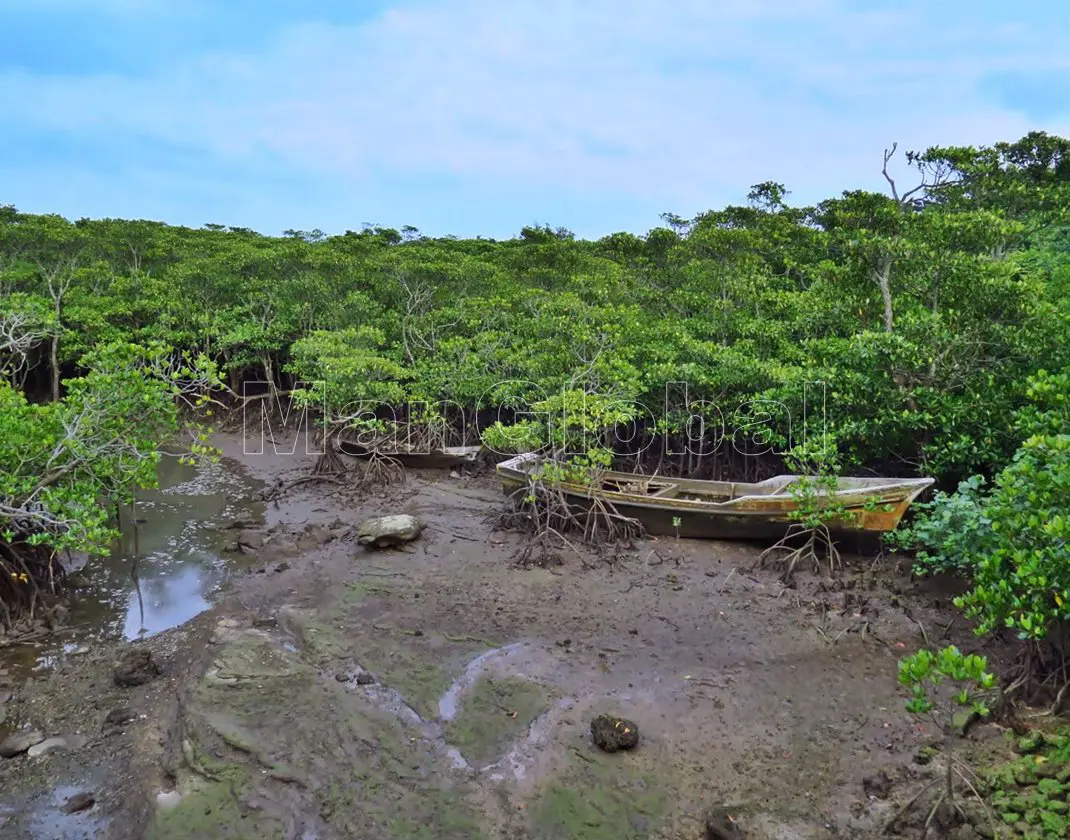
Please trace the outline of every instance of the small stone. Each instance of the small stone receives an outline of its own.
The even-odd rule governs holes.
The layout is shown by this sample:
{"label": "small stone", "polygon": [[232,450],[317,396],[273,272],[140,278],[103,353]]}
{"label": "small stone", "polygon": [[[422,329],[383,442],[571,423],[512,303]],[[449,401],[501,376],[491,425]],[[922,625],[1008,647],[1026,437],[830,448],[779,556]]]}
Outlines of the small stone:
{"label": "small stone", "polygon": [[83,792],[83,793],[76,794],[68,799],[62,809],[65,814],[72,814],[81,812],[91,808],[95,805],[95,800],[92,794]]}
{"label": "small stone", "polygon": [[290,569],[290,564],[285,561],[281,561],[275,568],[275,573],[281,573],[286,571]]}
{"label": "small stone", "polygon": [[347,674],[339,672],[341,673],[337,673],[335,677],[336,681],[344,683],[349,681],[349,677]]}
{"label": "small stone", "polygon": [[417,538],[425,527],[417,517],[407,514],[397,514],[370,518],[361,523],[358,530],[358,542],[362,545],[383,548],[401,545]]}
{"label": "small stone", "polygon": [[458,479],[460,478],[460,474],[455,470],[451,470],[449,474],[449,478],[452,479]]}
{"label": "small stone", "polygon": [[596,746],[606,752],[612,752],[631,749],[637,745],[639,738],[639,729],[636,723],[629,720],[608,715],[600,715],[591,720],[591,731],[593,740]]}
{"label": "small stone", "polygon": [[69,749],[70,745],[66,739],[61,737],[53,737],[40,742],[31,747],[27,750],[27,755],[32,758],[37,757],[53,750],[64,749]]}
{"label": "small stone", "polygon": [[119,707],[110,711],[105,718],[104,722],[105,726],[120,726],[135,719],[137,714],[128,707]]}
{"label": "small stone", "polygon": [[182,798],[180,792],[176,790],[161,792],[157,794],[156,800],[158,808],[165,810],[173,808],[181,802]]}
{"label": "small stone", "polygon": [[367,685],[374,684],[376,680],[374,676],[367,672],[360,672],[356,678],[356,683],[359,685]]}
{"label": "small stone", "polygon": [[31,729],[12,733],[0,743],[0,757],[10,759],[27,752],[30,748],[45,740],[44,736],[39,730]]}
{"label": "small stone", "polygon": [[708,813],[705,820],[705,840],[742,840],[742,834],[736,820],[723,808],[715,808]]}
{"label": "small stone", "polygon": [[864,778],[862,782],[863,791],[868,796],[883,800],[887,798],[891,790],[892,784],[891,780],[885,771],[882,770],[876,774]]}
{"label": "small stone", "polygon": [[150,650],[143,648],[134,648],[126,652],[116,666],[113,676],[114,683],[121,687],[133,687],[143,685],[151,681],[160,675],[161,671],[153,659]]}

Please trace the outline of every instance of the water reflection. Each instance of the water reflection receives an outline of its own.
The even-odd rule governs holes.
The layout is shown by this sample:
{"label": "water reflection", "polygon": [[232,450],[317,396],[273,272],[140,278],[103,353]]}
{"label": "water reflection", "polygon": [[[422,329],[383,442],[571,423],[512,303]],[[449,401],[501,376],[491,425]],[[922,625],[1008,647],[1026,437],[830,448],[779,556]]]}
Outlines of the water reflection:
{"label": "water reflection", "polygon": [[141,492],[135,505],[121,510],[122,535],[107,558],[94,558],[76,573],[80,584],[70,601],[69,627],[41,645],[28,646],[13,657],[40,670],[53,667],[59,659],[94,641],[146,637],[181,624],[205,610],[230,568],[242,558],[225,550],[235,535],[218,530],[241,514],[249,515],[253,485],[223,463],[196,468],[181,464],[176,458],[164,457],[159,468],[160,489]]}

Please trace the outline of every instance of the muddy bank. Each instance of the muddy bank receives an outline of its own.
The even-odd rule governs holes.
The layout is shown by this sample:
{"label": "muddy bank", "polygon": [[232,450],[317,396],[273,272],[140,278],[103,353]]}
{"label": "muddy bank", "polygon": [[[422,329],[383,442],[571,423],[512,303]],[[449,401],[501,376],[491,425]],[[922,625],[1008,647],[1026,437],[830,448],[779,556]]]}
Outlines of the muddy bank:
{"label": "muddy bank", "polygon": [[[786,591],[771,574],[750,572],[758,549],[740,544],[667,540],[643,543],[614,565],[583,572],[575,562],[556,572],[513,569],[514,536],[493,532],[485,520],[502,496],[493,480],[425,474],[368,499],[331,485],[301,487],[259,510],[245,537],[248,569],[236,572],[220,601],[187,624],[142,640],[163,673],[145,684],[122,689],[111,679],[117,648],[105,641],[32,682],[15,684],[9,707],[20,724],[87,739],[77,748],[1,761],[3,837],[67,837],[40,827],[57,814],[104,837],[471,838],[701,838],[710,806],[725,806],[753,838],[865,837],[877,833],[896,801],[867,795],[861,779],[884,770],[903,793],[926,769],[911,762],[916,749],[933,736],[906,714],[895,680],[897,659],[923,644],[919,620],[935,645],[946,635],[972,650],[970,635],[926,590],[907,584],[887,565],[839,584],[808,578]],[[417,515],[428,525],[419,539],[400,549],[376,551],[359,546],[349,529],[367,516],[402,512]],[[240,441],[227,440],[226,451],[248,482],[283,483],[304,473],[311,458],[295,454],[245,455]],[[601,712],[635,720],[643,733],[636,749],[607,755],[591,743],[590,719]],[[93,794],[94,806],[68,816],[61,809],[73,791]],[[130,708],[134,719],[116,726],[105,721],[118,708]]]}

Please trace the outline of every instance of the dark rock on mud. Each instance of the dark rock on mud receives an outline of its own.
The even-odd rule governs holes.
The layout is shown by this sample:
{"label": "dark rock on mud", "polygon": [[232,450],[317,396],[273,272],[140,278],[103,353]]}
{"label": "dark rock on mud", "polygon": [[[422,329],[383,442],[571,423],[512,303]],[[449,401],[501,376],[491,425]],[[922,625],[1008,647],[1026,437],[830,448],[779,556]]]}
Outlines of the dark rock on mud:
{"label": "dark rock on mud", "polygon": [[357,536],[359,544],[378,548],[395,547],[416,539],[420,534],[425,526],[417,517],[406,514],[399,514],[375,517],[364,521],[359,527]]}
{"label": "dark rock on mud", "polygon": [[118,727],[135,719],[137,714],[128,707],[119,707],[110,711],[106,716],[104,722],[105,728]]}
{"label": "dark rock on mud", "polygon": [[162,674],[148,649],[136,648],[126,652],[117,664],[113,676],[114,683],[121,687],[133,687],[146,684]]}
{"label": "dark rock on mud", "polygon": [[0,743],[0,757],[7,759],[14,758],[26,752],[32,747],[44,741],[44,734],[37,730],[31,729],[12,733]]}
{"label": "dark rock on mud", "polygon": [[64,805],[62,809],[65,814],[72,814],[81,812],[93,807],[95,803],[95,799],[92,794],[83,792],[75,795],[69,798]]}
{"label": "dark rock on mud", "polygon": [[356,683],[359,685],[367,685],[374,684],[376,681],[374,676],[366,672],[360,672],[356,678]]}
{"label": "dark rock on mud", "polygon": [[874,775],[863,778],[862,783],[863,790],[866,795],[882,800],[887,798],[892,788],[892,781],[886,772],[882,770]]}
{"label": "dark rock on mud", "polygon": [[725,808],[715,808],[708,813],[705,820],[705,840],[743,840],[743,835],[738,824]]}
{"label": "dark rock on mud", "polygon": [[608,715],[600,715],[591,721],[591,732],[594,744],[604,751],[610,753],[634,748],[638,744],[639,736],[639,730],[637,724],[629,720]]}

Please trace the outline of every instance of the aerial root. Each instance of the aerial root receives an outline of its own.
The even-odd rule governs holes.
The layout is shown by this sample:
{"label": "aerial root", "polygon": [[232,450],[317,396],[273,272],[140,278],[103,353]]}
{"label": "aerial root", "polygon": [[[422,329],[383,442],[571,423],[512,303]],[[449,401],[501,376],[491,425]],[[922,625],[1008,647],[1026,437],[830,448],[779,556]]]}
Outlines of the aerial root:
{"label": "aerial root", "polygon": [[521,566],[551,567],[563,564],[561,550],[568,550],[576,554],[587,568],[592,565],[578,546],[594,548],[603,558],[616,556],[612,548],[629,545],[642,534],[642,527],[638,520],[621,515],[612,504],[597,498],[591,498],[589,505],[572,504],[560,489],[536,479],[529,479],[527,486],[510,495],[504,510],[490,518],[495,530],[521,531],[529,537],[514,559]]}
{"label": "aerial root", "polygon": [[398,460],[388,455],[373,451],[365,461],[364,470],[359,482],[362,487],[380,486],[387,487],[395,484],[404,484],[406,477],[404,467]]}
{"label": "aerial root", "polygon": [[42,595],[55,593],[65,574],[62,564],[57,562],[55,554],[46,546],[34,546],[21,541],[9,542],[0,537],[0,629],[11,629],[17,621],[23,618],[33,619]]}
{"label": "aerial root", "polygon": [[971,818],[955,794],[955,788],[960,782],[966,789],[966,794],[980,804],[989,823],[989,828],[996,837],[996,822],[993,813],[969,775],[977,776],[972,769],[960,760],[944,752],[944,759],[950,762],[951,777],[949,781],[942,775],[926,783],[905,803],[896,812],[885,824],[883,834],[892,833],[901,822],[925,796],[939,786],[939,790],[925,814],[920,837],[925,840],[933,823],[942,805],[952,809],[964,823],[971,823]]}
{"label": "aerial root", "polygon": [[796,568],[801,564],[808,564],[814,572],[819,572],[826,567],[830,576],[841,570],[843,565],[841,556],[826,526],[822,525],[815,528],[808,528],[798,523],[793,523],[783,538],[761,553],[754,566],[763,568],[773,565],[781,570],[780,580],[787,586],[793,581]]}

